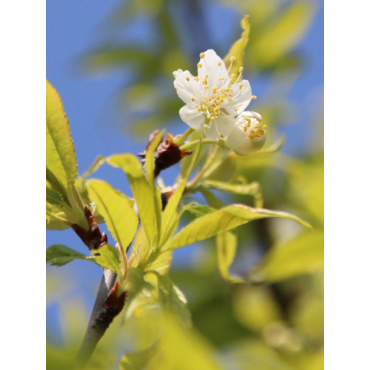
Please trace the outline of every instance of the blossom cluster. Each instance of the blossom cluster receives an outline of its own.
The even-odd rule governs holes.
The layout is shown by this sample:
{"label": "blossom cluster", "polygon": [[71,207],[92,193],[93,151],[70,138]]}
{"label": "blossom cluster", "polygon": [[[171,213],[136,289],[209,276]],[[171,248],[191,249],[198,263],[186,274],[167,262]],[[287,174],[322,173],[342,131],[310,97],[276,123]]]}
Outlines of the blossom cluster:
{"label": "blossom cluster", "polygon": [[192,128],[203,131],[206,137],[212,140],[221,140],[226,141],[227,146],[239,155],[247,155],[260,149],[264,145],[266,138],[266,127],[260,124],[262,117],[258,113],[245,110],[254,97],[249,82],[242,79],[243,66],[239,68],[239,76],[229,74],[233,61],[237,58],[231,57],[231,66],[227,69],[223,60],[212,50],[208,50],[200,55],[200,60],[198,64],[198,76],[194,77],[189,71],[178,70],[173,73],[175,78],[174,85],[178,95],[185,103],[179,113],[182,120]]}

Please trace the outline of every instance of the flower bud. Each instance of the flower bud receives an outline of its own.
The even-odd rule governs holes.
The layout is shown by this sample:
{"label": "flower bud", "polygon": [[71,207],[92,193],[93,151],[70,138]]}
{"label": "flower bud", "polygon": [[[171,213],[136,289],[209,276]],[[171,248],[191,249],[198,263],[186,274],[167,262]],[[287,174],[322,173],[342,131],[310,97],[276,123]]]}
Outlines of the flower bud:
{"label": "flower bud", "polygon": [[254,112],[247,111],[240,114],[237,119],[235,128],[232,133],[228,136],[227,140],[227,144],[229,148],[239,155],[244,156],[248,155],[261,149],[265,143],[266,139],[266,132],[265,127],[260,124],[262,117],[258,113]]}

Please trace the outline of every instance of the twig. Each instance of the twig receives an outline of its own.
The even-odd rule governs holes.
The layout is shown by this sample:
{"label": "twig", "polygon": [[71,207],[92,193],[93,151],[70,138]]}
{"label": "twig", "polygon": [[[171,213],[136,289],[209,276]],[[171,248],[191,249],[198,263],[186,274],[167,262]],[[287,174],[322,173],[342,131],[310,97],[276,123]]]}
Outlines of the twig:
{"label": "twig", "polygon": [[111,321],[102,319],[101,317],[103,305],[112,289],[116,281],[117,275],[116,273],[110,270],[104,270],[101,282],[97,294],[95,302],[87,328],[86,333],[75,361],[79,369],[83,369],[93,353],[97,344],[103,335],[113,319]]}

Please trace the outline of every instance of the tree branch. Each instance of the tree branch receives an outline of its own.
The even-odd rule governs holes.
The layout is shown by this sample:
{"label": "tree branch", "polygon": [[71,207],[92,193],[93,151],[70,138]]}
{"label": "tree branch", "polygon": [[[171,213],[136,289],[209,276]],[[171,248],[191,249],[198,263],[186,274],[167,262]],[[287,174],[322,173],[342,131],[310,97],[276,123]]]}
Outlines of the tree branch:
{"label": "tree branch", "polygon": [[100,285],[97,294],[94,306],[91,314],[86,333],[75,361],[79,369],[83,369],[93,353],[97,344],[109,326],[115,316],[111,317],[112,315],[103,310],[103,305],[114,286],[117,278],[117,274],[110,270],[104,270]]}

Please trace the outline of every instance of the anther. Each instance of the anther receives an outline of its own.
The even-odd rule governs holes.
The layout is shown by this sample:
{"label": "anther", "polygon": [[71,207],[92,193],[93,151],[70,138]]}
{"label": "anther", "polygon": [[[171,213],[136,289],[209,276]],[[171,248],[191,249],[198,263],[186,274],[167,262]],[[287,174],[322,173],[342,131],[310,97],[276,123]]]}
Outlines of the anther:
{"label": "anther", "polygon": [[235,108],[235,111],[238,111],[239,108]]}
{"label": "anther", "polygon": [[222,62],[218,62],[218,66],[221,66],[222,64]]}
{"label": "anther", "polygon": [[235,73],[234,75],[233,73],[230,77],[232,78],[230,79],[235,79],[236,77]]}
{"label": "anther", "polygon": [[231,63],[232,62],[236,60],[236,57],[235,56],[231,56],[230,59]]}
{"label": "anther", "polygon": [[224,138],[224,135],[221,133],[218,135],[222,138]]}
{"label": "anther", "polygon": [[195,82],[196,81],[199,81],[199,77],[194,77]]}
{"label": "anther", "polygon": [[242,67],[240,67],[239,70],[240,73],[243,72],[244,68]]}
{"label": "anther", "polygon": [[230,97],[229,100],[229,102],[232,102],[233,101]]}
{"label": "anther", "polygon": [[226,90],[223,88],[221,88],[220,91],[222,93]]}
{"label": "anther", "polygon": [[194,96],[193,98],[192,96],[191,99],[194,103],[195,99]]}
{"label": "anther", "polygon": [[198,68],[201,68],[202,66],[201,62],[200,64],[199,62],[197,65]]}
{"label": "anther", "polygon": [[207,111],[208,109],[208,107],[206,106],[204,106],[202,107],[203,111]]}
{"label": "anther", "polygon": [[257,96],[253,95],[252,98],[253,99],[257,99]]}
{"label": "anther", "polygon": [[190,81],[189,77],[186,77],[186,80],[189,81]]}
{"label": "anther", "polygon": [[204,129],[207,130],[210,128],[206,125],[204,125]]}
{"label": "anther", "polygon": [[239,85],[241,86],[238,88],[242,89],[243,85]]}
{"label": "anther", "polygon": [[205,54],[204,53],[200,53],[200,58],[204,58],[205,56]]}
{"label": "anther", "polygon": [[224,77],[220,77],[219,80],[220,81],[224,80]]}
{"label": "anther", "polygon": [[216,117],[212,116],[211,115],[210,120],[215,120],[215,118]]}

